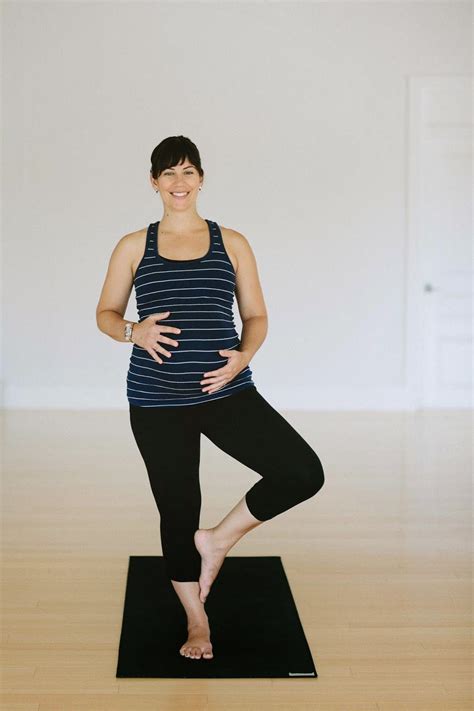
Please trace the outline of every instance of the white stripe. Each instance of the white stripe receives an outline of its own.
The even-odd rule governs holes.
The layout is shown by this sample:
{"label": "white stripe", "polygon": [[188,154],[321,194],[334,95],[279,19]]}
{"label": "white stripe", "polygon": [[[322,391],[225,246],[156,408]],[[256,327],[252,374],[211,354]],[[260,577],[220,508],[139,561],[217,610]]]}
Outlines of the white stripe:
{"label": "white stripe", "polygon": [[[204,338],[180,338],[181,342],[188,341],[196,341],[200,342],[207,341],[213,341],[228,340],[233,339],[239,336],[231,336],[229,337],[222,337],[208,338],[210,339]],[[180,349],[179,351],[177,350],[171,351],[174,352],[187,352]],[[161,344],[164,346],[170,347],[170,344],[166,343]],[[226,329],[208,329],[211,330],[228,330]],[[208,330],[206,329],[191,329],[194,330]]]}
{"label": "white stripe", "polygon": [[[181,297],[175,296],[173,297],[165,297],[165,302],[169,307],[169,305],[177,307],[187,307],[191,306],[199,308],[199,312],[215,313],[215,311],[205,311],[200,307],[208,306],[225,309],[232,312],[233,307],[225,304],[208,302],[202,304],[198,303],[169,302],[168,299],[194,298],[192,297]],[[180,313],[189,313],[187,308]],[[158,299],[153,300],[158,302]],[[153,308],[157,308],[154,305]]]}
{"label": "white stripe", "polygon": [[[201,266],[199,267],[191,267],[183,269],[168,269],[158,270],[162,273],[172,273],[189,272],[187,271],[196,272],[212,270],[217,270],[229,272],[227,270],[217,267],[202,268]],[[232,264],[224,261],[225,260],[206,260],[206,264],[211,261],[216,261],[224,263],[228,266],[232,267]],[[158,264],[150,265],[145,266],[154,266],[152,267],[161,266]],[[150,259],[153,257],[144,257]]]}
{"label": "white stripe", "polygon": [[[150,306],[139,305],[137,302],[137,307],[141,317],[143,314],[146,318],[145,312],[150,310],[157,313],[170,311],[172,315],[163,320],[164,325],[168,325],[167,320],[169,319],[173,319],[173,314],[180,315],[190,313],[196,313],[196,311],[190,311],[186,309],[183,311],[176,311],[175,308],[182,306],[182,304],[177,304],[172,302],[156,303],[159,300],[155,300]],[[212,313],[221,315],[229,320],[229,324],[233,318],[233,311],[232,307],[228,307],[220,304],[215,306],[215,310]],[[228,311],[220,311],[217,309],[225,309]],[[199,304],[192,304],[192,306],[199,306]],[[197,313],[205,313],[205,311],[200,311]],[[173,307],[171,311],[169,307]]]}
{"label": "white stripe", "polygon": [[[130,361],[131,363],[133,358],[141,359],[149,363],[152,361],[156,362],[154,358],[144,349],[137,347],[138,352],[132,350]],[[217,353],[216,349],[185,349],[180,352],[183,353],[189,353],[193,354],[202,353]],[[192,361],[190,362],[203,363],[205,362],[210,363],[217,363],[216,368],[219,364],[226,365],[227,359],[219,361],[219,358],[225,358],[222,356],[218,356],[211,361]],[[164,362],[168,363],[171,365],[180,365],[184,363],[184,361],[180,361],[176,362],[173,358],[170,359],[165,356]],[[225,350],[235,350],[239,344],[234,347],[232,346]],[[139,355],[140,352],[147,355]],[[178,353],[177,349],[173,352]],[[161,355],[158,352],[157,355]]]}
{"label": "white stripe", "polygon": [[[176,289],[164,289],[151,292],[141,293],[140,298],[154,294],[158,294],[163,292],[172,291],[183,291],[188,290],[194,291],[198,289],[203,289],[215,291],[220,291],[226,293],[233,293],[224,289],[205,287],[197,287],[187,288],[181,287]],[[216,296],[214,297],[202,295],[197,295],[193,298],[214,298],[218,299],[221,298]],[[223,301],[227,301],[227,299],[222,299]],[[159,283],[158,281],[153,283]]]}
{"label": "white stripe", "polygon": [[[180,376],[184,374],[191,374],[196,375],[197,373],[200,377],[194,380],[184,381],[182,385],[200,385],[200,380],[204,378],[204,372],[208,372],[205,370],[201,371],[186,371],[174,374]],[[177,381],[163,379],[157,376],[145,375],[142,377],[145,377],[156,380],[162,380],[165,382],[175,384]],[[130,367],[128,371],[130,375],[140,376],[141,373],[136,372]],[[244,370],[239,373],[234,380],[237,380],[247,370],[248,373],[248,365]],[[144,383],[141,381],[131,381],[136,382],[142,386],[147,385],[153,385],[149,383]],[[141,368],[151,370],[156,373],[156,370],[142,366],[136,366]],[[165,373],[164,375],[169,375],[169,373]]]}
{"label": "white stripe", "polygon": [[[188,322],[198,321],[211,322],[216,321],[221,322],[223,321],[229,323],[229,324],[226,328],[221,330],[227,330],[232,327],[232,322],[228,320],[227,314],[223,314],[221,319],[212,319],[208,318],[198,319],[187,318],[181,319],[173,318],[173,323],[178,322],[183,322],[181,321]],[[191,330],[208,330],[206,329],[192,328]],[[168,333],[170,335],[178,336],[180,334],[172,334]],[[217,330],[215,329],[208,329],[211,330]],[[167,336],[167,333],[163,334]],[[203,312],[198,312],[201,313]]]}
{"label": "white stripe", "polygon": [[[168,401],[163,401],[164,403],[166,402],[170,403],[174,406],[179,406],[187,403],[174,403],[170,400]],[[133,399],[138,400],[151,400],[154,398],[146,398],[136,397],[132,396]],[[209,396],[204,392],[202,402],[209,400]],[[244,384],[241,383],[228,388],[228,390],[232,390]],[[195,397],[200,397],[202,396],[185,396],[185,399],[189,400],[191,399],[195,399]],[[162,406],[160,405],[151,405],[151,407],[156,406]],[[220,389],[224,392],[224,387]],[[216,395],[218,391],[216,393],[212,393],[212,395]],[[147,392],[145,391],[136,391],[139,392]],[[215,399],[221,399],[216,397]],[[227,393],[227,388],[226,391]]]}
{"label": "white stripe", "polygon": [[[222,315],[223,320],[227,320],[228,323],[235,326],[232,313],[229,314],[225,312],[216,311],[209,312],[207,313],[212,313],[215,315]],[[173,308],[172,314],[177,314],[181,315],[191,313],[206,313],[206,311],[191,311],[186,309],[185,311],[175,311]],[[144,307],[140,310],[143,311],[152,309],[156,310],[157,306],[152,306],[148,307]],[[186,318],[181,320],[187,320]],[[172,303],[171,305],[175,307]],[[175,320],[173,317],[173,321]]]}
{"label": "white stripe", "polygon": [[[205,331],[216,330],[225,330],[227,331],[232,327],[228,326],[226,327],[221,327],[203,328],[195,327],[187,329],[186,330],[194,331],[201,330]],[[198,339],[189,339],[183,338],[182,339],[181,334],[169,334],[175,337],[180,339],[180,341],[193,340],[200,340]],[[181,319],[187,321],[189,320],[187,319]],[[170,344],[163,344],[166,345],[172,345]],[[177,318],[176,321],[180,321]],[[166,335],[166,331],[165,334],[163,335]]]}
{"label": "white stripe", "polygon": [[[168,394],[174,394],[174,392],[183,393],[186,391],[186,388],[173,388],[169,386],[164,386],[160,385],[156,387],[162,388],[165,390],[169,390],[174,391]],[[148,383],[144,384],[143,382],[134,380],[131,378],[127,378],[127,382],[129,383],[133,382],[138,384],[142,386],[147,385],[153,385]],[[195,386],[188,390],[192,393],[196,393],[196,386]],[[148,392],[153,395],[153,391],[148,391],[136,390],[132,388],[130,389],[140,392]],[[193,382],[188,384],[193,385]],[[201,388],[205,386],[200,386]]]}
{"label": "white stripe", "polygon": [[[182,279],[172,278],[174,279],[164,279],[152,280],[145,285],[152,284],[159,284],[167,282],[178,282],[176,283],[182,282],[186,283],[190,281],[197,280],[201,281],[204,280],[207,282],[212,281],[224,281],[233,284],[233,281],[221,278],[215,277],[203,276],[205,277],[198,277],[192,278],[186,277]],[[196,288],[207,288],[205,287],[193,287]]]}
{"label": "white stripe", "polygon": [[[178,366],[186,364],[209,364],[217,368],[221,365],[223,366],[226,365],[226,360],[218,363],[214,360],[208,361],[203,361],[195,360],[175,362],[170,362],[170,359],[165,358],[162,365],[167,364],[173,366]],[[155,373],[157,368],[147,368]],[[144,368],[146,367],[138,364],[137,363],[137,367]],[[143,358],[143,360],[147,360],[147,362],[151,362],[150,359]],[[131,361],[131,365],[135,365],[133,361]],[[137,355],[132,357],[141,358]]]}
{"label": "white stripe", "polygon": [[[150,272],[143,274],[138,275],[140,276],[135,276],[135,279],[139,279],[155,274],[171,273],[173,271],[183,272],[188,271],[196,272],[197,271],[222,271],[229,274],[229,271],[224,269],[215,267],[210,267],[212,268],[207,268],[199,270],[195,269],[171,270],[164,271],[160,270],[154,272]],[[144,265],[146,266],[150,266],[154,267],[156,265]]]}
{"label": "white stripe", "polygon": [[[202,263],[216,262],[220,262],[230,266],[233,271],[234,271],[232,263],[229,258],[229,261],[218,259],[207,258],[207,259],[202,258]],[[181,269],[172,269],[166,268],[168,269],[162,270],[168,272],[177,271],[184,271]],[[157,262],[157,266],[161,266],[168,267],[168,265],[163,262]],[[145,256],[144,259],[156,259],[156,256]],[[186,260],[177,260],[178,262],[181,261],[186,264]],[[194,269],[199,269],[199,266]],[[221,253],[225,254],[222,251]]]}

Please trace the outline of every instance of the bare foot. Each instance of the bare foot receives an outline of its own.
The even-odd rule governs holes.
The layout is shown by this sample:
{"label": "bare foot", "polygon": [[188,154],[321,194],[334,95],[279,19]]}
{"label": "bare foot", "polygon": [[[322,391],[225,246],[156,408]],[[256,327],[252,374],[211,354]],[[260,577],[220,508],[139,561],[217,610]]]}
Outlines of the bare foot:
{"label": "bare foot", "polygon": [[200,594],[200,599],[203,603],[206,601],[210,588],[216,577],[221,567],[226,555],[228,548],[217,542],[215,538],[213,529],[197,529],[194,534],[195,545],[201,556],[202,561],[201,566],[201,573],[199,578]]}
{"label": "bare foot", "polygon": [[179,653],[183,656],[194,659],[204,658],[205,659],[213,659],[212,644],[210,641],[210,632],[209,625],[205,623],[197,623],[195,624],[188,625],[188,638],[181,648]]}

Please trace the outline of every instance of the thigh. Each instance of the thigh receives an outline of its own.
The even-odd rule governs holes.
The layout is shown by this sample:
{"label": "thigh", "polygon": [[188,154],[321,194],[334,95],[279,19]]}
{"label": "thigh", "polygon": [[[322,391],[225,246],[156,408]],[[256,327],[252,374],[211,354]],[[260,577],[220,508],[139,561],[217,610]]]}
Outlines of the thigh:
{"label": "thigh", "polygon": [[188,407],[164,407],[148,408],[129,405],[130,422],[135,440],[149,473],[152,483],[164,483],[168,489],[171,483],[176,491],[180,485],[188,483],[190,479],[198,477],[200,453],[200,430],[198,420]]}
{"label": "thigh", "polygon": [[288,468],[312,466],[317,455],[311,447],[300,434],[255,388],[247,388],[234,395],[207,404],[201,422],[201,431],[218,447],[245,465],[263,475],[267,473],[275,474],[288,472]]}

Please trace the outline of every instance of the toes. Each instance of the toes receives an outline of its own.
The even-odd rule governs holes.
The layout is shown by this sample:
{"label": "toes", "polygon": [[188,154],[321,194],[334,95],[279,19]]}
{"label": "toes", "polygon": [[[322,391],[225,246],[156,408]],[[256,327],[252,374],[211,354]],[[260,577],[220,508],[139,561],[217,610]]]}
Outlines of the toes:
{"label": "toes", "polygon": [[184,657],[189,658],[199,658],[201,652],[200,648],[194,647],[190,647],[188,646],[181,650],[180,651],[180,652]]}
{"label": "toes", "polygon": [[208,659],[213,658],[213,652],[208,650],[204,651],[199,647],[194,647],[186,646],[179,650],[181,655],[187,658],[199,659],[202,657]]}

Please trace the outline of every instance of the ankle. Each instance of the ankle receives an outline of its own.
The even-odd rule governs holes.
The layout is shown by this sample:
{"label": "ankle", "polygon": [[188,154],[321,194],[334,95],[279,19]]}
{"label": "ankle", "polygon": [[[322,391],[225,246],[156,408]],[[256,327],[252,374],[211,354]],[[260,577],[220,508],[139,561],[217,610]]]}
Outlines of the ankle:
{"label": "ankle", "polygon": [[204,613],[204,615],[197,617],[188,617],[187,626],[188,632],[193,628],[208,628],[209,626],[207,614]]}
{"label": "ankle", "polygon": [[222,532],[218,527],[211,528],[215,545],[220,549],[227,551],[234,546],[237,541],[242,537],[241,535],[229,537],[229,535]]}

